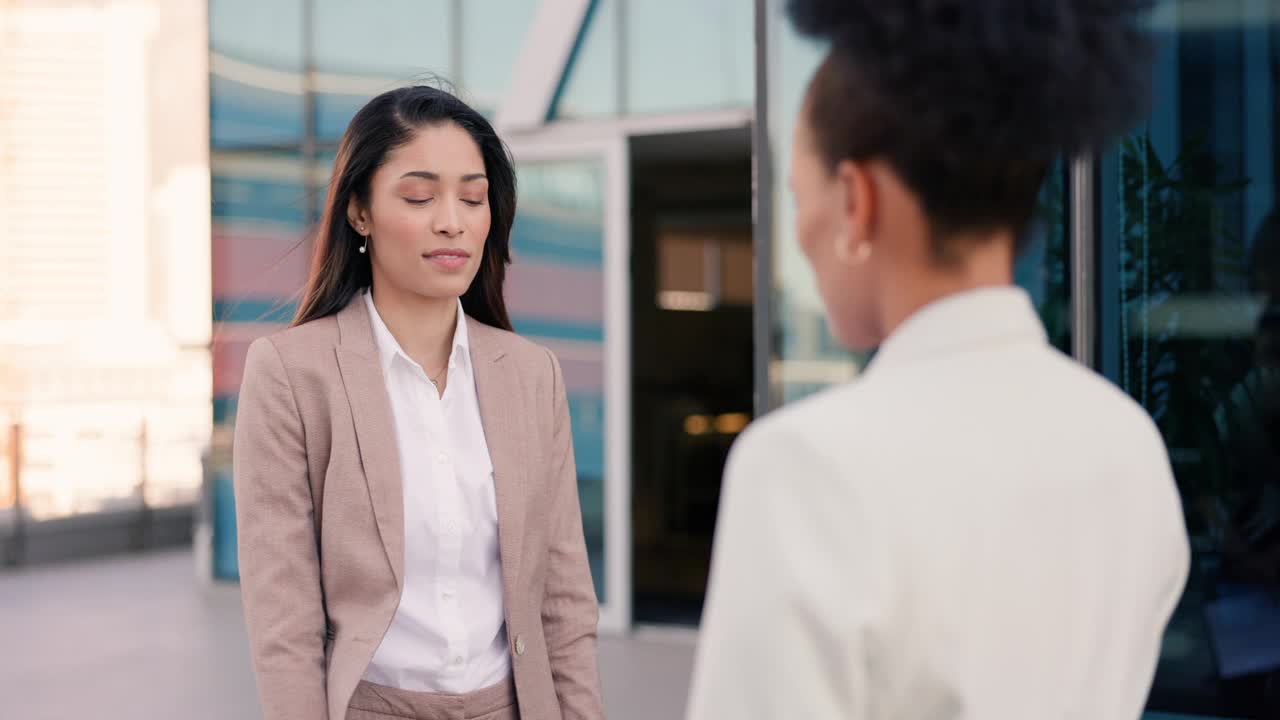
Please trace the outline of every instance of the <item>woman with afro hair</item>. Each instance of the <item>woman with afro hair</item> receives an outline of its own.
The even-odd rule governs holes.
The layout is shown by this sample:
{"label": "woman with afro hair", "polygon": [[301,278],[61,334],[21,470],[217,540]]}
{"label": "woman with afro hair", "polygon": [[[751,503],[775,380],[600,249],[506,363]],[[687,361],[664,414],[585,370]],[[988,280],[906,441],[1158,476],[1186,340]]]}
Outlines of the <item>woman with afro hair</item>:
{"label": "woman with afro hair", "polygon": [[1139,118],[1146,105],[1149,46],[1142,3],[1129,0],[790,0],[789,15],[800,32],[828,41],[830,50],[809,84],[794,139],[790,183],[796,205],[796,238],[812,268],[833,336],[849,349],[879,349],[855,381],[781,409],[749,428],[729,458],[689,714],[694,720],[755,719],[1137,720],[1144,709],[1166,627],[1187,579],[1189,552],[1180,500],[1160,434],[1144,411],[1117,389],[1053,349],[1027,295],[1013,284],[1013,261],[1045,175],[1055,159],[1096,150]]}

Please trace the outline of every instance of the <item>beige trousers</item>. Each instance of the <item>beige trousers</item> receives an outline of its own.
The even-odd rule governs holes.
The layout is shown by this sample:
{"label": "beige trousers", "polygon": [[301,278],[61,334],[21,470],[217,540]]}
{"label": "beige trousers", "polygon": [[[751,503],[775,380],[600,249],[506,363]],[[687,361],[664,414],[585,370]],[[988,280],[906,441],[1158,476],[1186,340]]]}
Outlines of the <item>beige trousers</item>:
{"label": "beige trousers", "polygon": [[349,705],[347,720],[384,720],[395,719],[418,720],[519,720],[514,683],[509,677],[505,682],[469,693],[459,694],[413,692],[362,681],[357,687]]}

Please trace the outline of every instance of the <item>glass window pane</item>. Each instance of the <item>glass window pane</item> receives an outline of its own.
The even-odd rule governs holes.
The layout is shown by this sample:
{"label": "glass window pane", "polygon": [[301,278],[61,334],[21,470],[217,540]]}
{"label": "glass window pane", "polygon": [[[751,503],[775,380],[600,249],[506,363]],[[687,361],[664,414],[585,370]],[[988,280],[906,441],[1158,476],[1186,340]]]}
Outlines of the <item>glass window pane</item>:
{"label": "glass window pane", "polygon": [[598,599],[606,603],[604,580],[604,415],[604,298],[603,275],[605,169],[602,161],[593,159],[520,163],[519,168],[520,202],[512,233],[513,264],[509,270],[506,291],[509,311],[516,331],[554,350],[561,363],[568,393],[582,513],[589,559]]}
{"label": "glass window pane", "polygon": [[452,12],[453,3],[448,0],[381,0],[375,3],[355,3],[344,0],[313,0],[314,26],[312,45],[315,67],[316,134],[322,141],[340,138],[354,113],[374,96],[395,87],[439,77],[452,82],[453,44],[456,40]]}
{"label": "glass window pane", "polygon": [[795,208],[786,183],[791,161],[791,139],[809,79],[825,54],[825,47],[801,37],[793,31],[784,14],[784,0],[770,0],[768,18],[768,116],[772,170],[772,199],[773,331],[770,376],[771,406],[791,402],[836,383],[847,381],[856,375],[859,363],[852,355],[838,347],[828,331],[823,310],[811,272],[794,236]]}
{"label": "glass window pane", "polygon": [[552,116],[556,118],[579,118],[617,114],[619,110],[618,84],[619,66],[617,42],[618,0],[592,0],[577,44],[571,56],[553,104]]}
{"label": "glass window pane", "polygon": [[538,4],[535,0],[468,0],[459,4],[462,12],[461,61],[458,80],[466,96],[476,109],[489,116],[493,115],[506,92]]}
{"label": "glass window pane", "polygon": [[1164,433],[1183,500],[1193,551],[1192,575],[1169,628],[1150,701],[1151,709],[1243,717],[1280,717],[1280,617],[1273,600],[1280,574],[1280,233],[1276,224],[1277,108],[1280,9],[1266,0],[1226,2],[1164,0],[1153,17],[1162,43],[1154,70],[1155,105],[1149,118],[1103,158],[1101,187],[1100,304],[1100,366],[1104,373],[1145,407]]}
{"label": "glass window pane", "polygon": [[298,152],[217,152],[211,156],[212,188],[212,282],[214,325],[213,360],[215,425],[228,425],[232,420],[247,347],[251,341],[280,327],[292,317],[296,295],[305,280],[309,249],[303,241],[311,206],[321,201],[307,183],[307,165]]}
{"label": "glass window pane", "polygon": [[296,310],[295,302],[305,279],[311,246],[304,239],[309,219],[323,203],[323,189],[316,180],[328,166],[322,161],[317,168],[296,151],[218,151],[211,154],[212,192],[212,283],[214,325],[212,351],[214,428],[209,449],[209,471],[212,482],[213,565],[216,577],[234,580],[238,575],[231,476],[231,436],[247,350],[253,340],[283,328]]}
{"label": "glass window pane", "polygon": [[284,0],[268,3],[251,0],[209,0],[210,76],[210,130],[212,148],[222,148],[299,143],[304,135],[303,72],[304,67],[303,10],[302,0]]}
{"label": "glass window pane", "polygon": [[739,0],[644,0],[627,3],[625,10],[626,84],[625,113],[638,113],[688,111],[750,106],[754,95],[754,8],[752,3]]}

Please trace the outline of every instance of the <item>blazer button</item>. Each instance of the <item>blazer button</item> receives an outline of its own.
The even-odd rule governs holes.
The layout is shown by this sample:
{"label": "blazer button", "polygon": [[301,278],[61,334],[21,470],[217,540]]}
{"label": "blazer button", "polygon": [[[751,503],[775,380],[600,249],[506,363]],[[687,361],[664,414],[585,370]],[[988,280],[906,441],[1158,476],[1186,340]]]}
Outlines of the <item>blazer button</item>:
{"label": "blazer button", "polygon": [[522,635],[517,635],[515,640],[514,647],[516,655],[521,656],[525,653],[525,643],[523,639]]}

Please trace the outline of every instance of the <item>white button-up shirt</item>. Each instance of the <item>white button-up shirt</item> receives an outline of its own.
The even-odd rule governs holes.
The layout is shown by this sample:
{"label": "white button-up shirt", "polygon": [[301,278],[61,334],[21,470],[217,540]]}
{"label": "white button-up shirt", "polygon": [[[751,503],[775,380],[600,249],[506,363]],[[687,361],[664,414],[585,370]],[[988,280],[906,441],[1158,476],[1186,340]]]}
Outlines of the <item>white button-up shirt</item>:
{"label": "white button-up shirt", "polygon": [[1050,348],[1031,302],[1020,289],[979,290],[946,298],[918,312],[889,337],[862,378],[773,412],[739,438],[728,465],[689,715],[694,720],[794,718],[1005,720],[1023,718],[1134,720],[1142,713],[1166,627],[1188,575],[1189,550],[1179,496],[1160,434],[1148,415],[1120,390]]}
{"label": "white button-up shirt", "polygon": [[364,676],[368,682],[419,692],[464,693],[496,684],[510,675],[511,663],[505,626],[495,493],[490,459],[480,417],[464,313],[459,302],[445,393],[441,397],[423,369],[405,353],[377,312],[370,293],[365,296],[393,414],[404,492],[404,586],[398,609]]}

